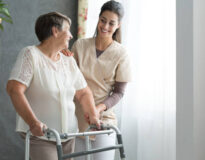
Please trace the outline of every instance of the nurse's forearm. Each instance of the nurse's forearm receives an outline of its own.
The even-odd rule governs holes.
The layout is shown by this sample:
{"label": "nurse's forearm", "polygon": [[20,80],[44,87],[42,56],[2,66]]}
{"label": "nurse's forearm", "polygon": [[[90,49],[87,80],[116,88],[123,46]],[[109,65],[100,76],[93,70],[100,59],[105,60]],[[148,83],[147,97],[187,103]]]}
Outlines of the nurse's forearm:
{"label": "nurse's forearm", "polygon": [[126,86],[127,86],[127,82],[115,82],[114,87],[114,89],[112,95],[108,96],[102,103],[103,104],[106,106],[106,110],[112,108],[114,106],[120,101],[124,94]]}

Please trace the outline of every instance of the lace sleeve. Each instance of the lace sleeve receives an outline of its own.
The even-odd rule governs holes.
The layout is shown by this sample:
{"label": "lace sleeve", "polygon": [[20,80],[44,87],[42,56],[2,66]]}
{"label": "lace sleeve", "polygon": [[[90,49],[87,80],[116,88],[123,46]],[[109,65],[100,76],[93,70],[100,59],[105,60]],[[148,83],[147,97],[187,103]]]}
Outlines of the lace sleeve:
{"label": "lace sleeve", "polygon": [[22,49],[17,58],[16,63],[15,63],[11,72],[9,80],[15,80],[19,82],[20,82],[28,87],[29,86],[33,76],[33,62],[32,58],[31,51],[29,48],[25,48],[23,49]]}

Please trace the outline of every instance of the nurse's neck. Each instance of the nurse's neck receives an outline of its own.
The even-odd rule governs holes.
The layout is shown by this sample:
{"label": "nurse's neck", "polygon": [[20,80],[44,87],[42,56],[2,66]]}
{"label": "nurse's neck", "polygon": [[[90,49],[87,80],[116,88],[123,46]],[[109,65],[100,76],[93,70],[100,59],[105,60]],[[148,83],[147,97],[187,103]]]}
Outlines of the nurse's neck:
{"label": "nurse's neck", "polygon": [[98,36],[97,36],[95,40],[96,49],[103,51],[107,48],[112,44],[113,40],[112,38],[102,38]]}

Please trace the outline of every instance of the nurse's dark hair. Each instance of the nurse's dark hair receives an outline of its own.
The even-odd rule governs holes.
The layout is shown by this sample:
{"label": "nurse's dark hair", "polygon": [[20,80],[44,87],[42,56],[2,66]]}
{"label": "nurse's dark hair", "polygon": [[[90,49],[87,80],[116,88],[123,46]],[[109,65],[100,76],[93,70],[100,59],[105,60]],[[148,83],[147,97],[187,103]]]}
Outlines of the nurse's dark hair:
{"label": "nurse's dark hair", "polygon": [[54,34],[52,32],[52,27],[56,27],[57,29],[61,31],[62,30],[63,22],[66,21],[71,25],[71,21],[69,17],[58,12],[49,12],[51,13],[44,14],[38,17],[35,24],[35,32],[39,41],[42,42]]}
{"label": "nurse's dark hair", "polygon": [[[103,12],[108,11],[110,11],[118,15],[118,19],[120,23],[124,15],[124,9],[121,3],[118,2],[114,0],[111,0],[103,4],[102,8],[101,6],[101,10],[99,16],[99,17],[101,16]],[[113,39],[114,40],[115,40],[120,43],[121,43],[121,27],[119,27],[114,33],[112,37]],[[97,28],[95,34],[94,36],[98,35],[97,34]]]}

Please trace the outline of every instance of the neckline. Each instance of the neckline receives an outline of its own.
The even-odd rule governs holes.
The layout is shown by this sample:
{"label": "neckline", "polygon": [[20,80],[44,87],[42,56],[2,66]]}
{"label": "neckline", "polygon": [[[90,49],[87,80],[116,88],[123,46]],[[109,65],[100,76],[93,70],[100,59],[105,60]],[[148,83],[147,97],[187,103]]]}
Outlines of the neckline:
{"label": "neckline", "polygon": [[62,57],[61,56],[60,52],[58,52],[59,56],[59,59],[56,61],[53,60],[46,55],[36,46],[34,46],[39,52],[40,54],[48,60],[53,63],[57,63],[60,62]]}
{"label": "neckline", "polygon": [[95,53],[94,51],[96,59],[100,59],[100,58],[104,56],[102,55],[105,55],[107,51],[112,47],[110,46],[113,46],[115,42],[115,40],[113,40],[111,44],[104,50],[103,49],[103,53],[98,57],[97,58],[96,50],[98,50],[96,47],[96,38],[97,37],[93,38],[94,45],[94,49]]}

